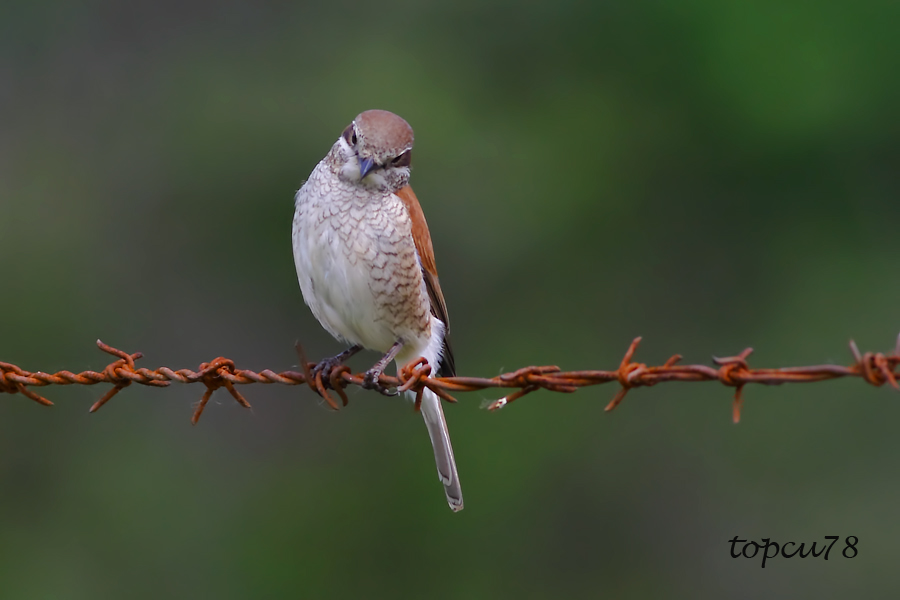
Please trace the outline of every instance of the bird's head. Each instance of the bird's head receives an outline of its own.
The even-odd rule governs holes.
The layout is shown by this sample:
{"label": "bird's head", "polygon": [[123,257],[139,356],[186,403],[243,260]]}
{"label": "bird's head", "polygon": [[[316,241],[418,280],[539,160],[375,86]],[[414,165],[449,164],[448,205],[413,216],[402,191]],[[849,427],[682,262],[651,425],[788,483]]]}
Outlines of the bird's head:
{"label": "bird's head", "polygon": [[354,120],[343,132],[334,147],[336,155],[339,176],[346,181],[369,187],[391,192],[395,192],[407,185],[410,173],[411,153],[414,137],[412,128],[404,119],[390,112],[382,110],[368,110],[357,116]]}

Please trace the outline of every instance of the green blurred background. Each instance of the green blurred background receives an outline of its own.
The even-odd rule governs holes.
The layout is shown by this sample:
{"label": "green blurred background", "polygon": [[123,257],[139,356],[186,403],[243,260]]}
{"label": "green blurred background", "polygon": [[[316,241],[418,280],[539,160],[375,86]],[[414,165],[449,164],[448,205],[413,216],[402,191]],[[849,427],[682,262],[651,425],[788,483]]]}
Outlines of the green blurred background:
{"label": "green blurred background", "polygon": [[[295,339],[316,359],[341,350],[308,313],[296,282],[289,237],[294,192],[351,119],[363,109],[385,108],[403,115],[417,131],[413,181],[431,226],[461,374],[487,376],[531,364],[557,364],[567,369],[614,368],[633,336],[645,336],[636,359],[654,365],[679,352],[692,364],[754,346],[753,366],[849,363],[848,338],[871,350],[889,350],[899,329],[900,4],[884,1],[650,2],[163,2],[41,2],[0,4],[0,358],[34,371],[101,369],[108,361],[93,340],[144,353],[143,366],[194,367],[221,354],[250,369],[295,369]],[[595,387],[567,396],[539,392],[495,415],[478,408],[495,393],[466,394],[447,411],[467,505],[460,515],[447,510],[421,419],[406,402],[356,390],[347,409],[333,414],[307,388],[245,386],[252,413],[218,391],[197,428],[188,424],[200,387],[129,388],[94,416],[86,412],[106,387],[44,388],[56,407],[45,409],[20,396],[0,396],[0,598],[260,598],[264,597],[539,598],[891,597],[900,584],[896,566],[900,395],[851,380],[801,386],[747,388],[743,423],[730,423],[731,390],[712,384],[673,384],[633,391],[618,412],[602,412],[615,387]],[[730,558],[728,540],[735,536],[810,543],[828,535],[859,536],[859,557],[760,561]],[[377,357],[367,353],[350,364],[362,371]]]}

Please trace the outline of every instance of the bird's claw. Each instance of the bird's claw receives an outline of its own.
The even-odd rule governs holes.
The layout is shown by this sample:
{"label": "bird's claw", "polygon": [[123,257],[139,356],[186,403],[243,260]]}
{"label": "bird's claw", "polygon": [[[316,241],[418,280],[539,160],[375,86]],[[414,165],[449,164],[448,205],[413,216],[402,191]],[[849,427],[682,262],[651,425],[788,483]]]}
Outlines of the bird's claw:
{"label": "bird's claw", "polygon": [[336,356],[324,359],[314,365],[310,371],[314,380],[321,373],[321,381],[326,388],[331,388],[331,378],[335,368],[344,367],[342,355]]}
{"label": "bird's claw", "polygon": [[383,371],[380,369],[374,368],[367,371],[364,375],[362,388],[366,389],[375,390],[386,396],[394,396],[399,395],[397,391],[384,386],[380,383],[379,379]]}

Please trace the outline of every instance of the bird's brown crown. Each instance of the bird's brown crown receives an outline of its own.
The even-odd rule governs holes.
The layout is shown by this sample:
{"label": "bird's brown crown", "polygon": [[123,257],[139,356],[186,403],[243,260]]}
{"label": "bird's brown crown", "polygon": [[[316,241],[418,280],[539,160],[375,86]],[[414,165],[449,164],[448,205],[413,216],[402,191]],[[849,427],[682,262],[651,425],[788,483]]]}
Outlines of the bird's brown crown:
{"label": "bird's brown crown", "polygon": [[402,117],[388,111],[375,109],[363,112],[357,116],[354,122],[359,137],[361,153],[373,158],[380,162],[387,158],[393,158],[412,147],[414,139],[413,129]]}

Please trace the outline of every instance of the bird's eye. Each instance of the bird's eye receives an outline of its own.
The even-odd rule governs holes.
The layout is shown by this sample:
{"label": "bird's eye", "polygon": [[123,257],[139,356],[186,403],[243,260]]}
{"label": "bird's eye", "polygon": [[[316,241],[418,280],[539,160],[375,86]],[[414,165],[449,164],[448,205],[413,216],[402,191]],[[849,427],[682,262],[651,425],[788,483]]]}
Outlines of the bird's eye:
{"label": "bird's eye", "polygon": [[411,150],[407,150],[392,160],[391,165],[395,167],[409,167],[411,163]]}
{"label": "bird's eye", "polygon": [[343,131],[342,136],[345,141],[351,146],[356,146],[358,139],[352,123]]}

